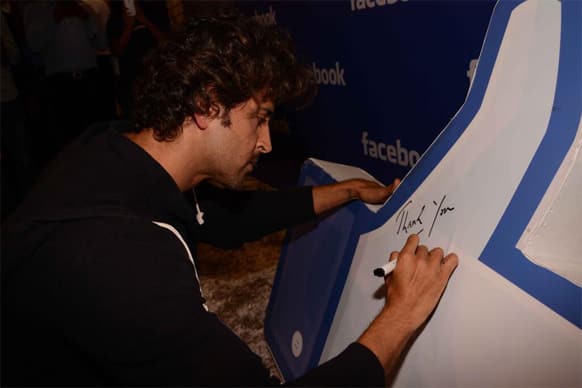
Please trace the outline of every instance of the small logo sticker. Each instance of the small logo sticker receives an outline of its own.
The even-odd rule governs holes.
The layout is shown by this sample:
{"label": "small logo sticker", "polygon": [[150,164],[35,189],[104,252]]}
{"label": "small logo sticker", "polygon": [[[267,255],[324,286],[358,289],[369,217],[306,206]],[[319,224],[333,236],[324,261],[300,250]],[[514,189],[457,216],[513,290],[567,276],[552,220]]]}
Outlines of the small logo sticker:
{"label": "small logo sticker", "polygon": [[299,331],[295,331],[292,336],[291,345],[292,354],[297,358],[301,355],[302,351],[303,343],[303,339],[301,334]]}

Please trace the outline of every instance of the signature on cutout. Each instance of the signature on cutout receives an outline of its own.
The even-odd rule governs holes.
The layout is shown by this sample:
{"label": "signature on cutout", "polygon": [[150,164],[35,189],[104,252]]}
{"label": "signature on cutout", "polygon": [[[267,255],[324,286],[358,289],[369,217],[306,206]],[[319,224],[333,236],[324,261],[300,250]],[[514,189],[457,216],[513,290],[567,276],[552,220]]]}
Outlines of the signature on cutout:
{"label": "signature on cutout", "polygon": [[430,237],[438,219],[455,210],[455,207],[445,204],[446,195],[443,195],[442,199],[438,202],[433,200],[431,203],[423,204],[418,212],[411,213],[414,209],[410,206],[413,202],[412,200],[408,201],[405,206],[401,209],[396,218],[397,229],[396,233],[397,235],[401,232],[406,234],[413,233],[420,235],[428,225],[425,221],[430,220],[431,221],[430,228],[428,232],[428,237]]}

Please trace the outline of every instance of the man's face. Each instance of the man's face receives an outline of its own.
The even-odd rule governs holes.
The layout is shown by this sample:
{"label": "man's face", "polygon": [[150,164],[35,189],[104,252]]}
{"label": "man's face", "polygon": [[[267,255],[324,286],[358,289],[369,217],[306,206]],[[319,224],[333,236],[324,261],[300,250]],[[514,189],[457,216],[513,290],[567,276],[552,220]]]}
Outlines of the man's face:
{"label": "man's face", "polygon": [[211,181],[230,188],[236,188],[240,186],[245,176],[255,168],[260,155],[270,152],[272,148],[269,130],[269,121],[273,113],[274,107],[273,103],[269,101],[259,101],[255,99],[251,99],[246,102],[232,109],[229,113],[230,125],[225,125],[225,120],[219,116],[213,121],[208,130],[212,131],[209,145],[213,151],[210,156],[211,176]]}

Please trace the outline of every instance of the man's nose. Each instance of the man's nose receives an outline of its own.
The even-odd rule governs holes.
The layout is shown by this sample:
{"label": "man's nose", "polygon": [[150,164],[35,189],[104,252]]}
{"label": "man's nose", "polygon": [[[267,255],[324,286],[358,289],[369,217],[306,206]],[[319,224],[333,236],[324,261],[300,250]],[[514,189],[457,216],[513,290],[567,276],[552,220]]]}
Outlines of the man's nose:
{"label": "man's nose", "polygon": [[257,147],[260,153],[264,153],[264,154],[268,153],[272,151],[272,145],[270,135],[270,130],[269,125],[263,125],[259,130],[259,134],[257,142]]}

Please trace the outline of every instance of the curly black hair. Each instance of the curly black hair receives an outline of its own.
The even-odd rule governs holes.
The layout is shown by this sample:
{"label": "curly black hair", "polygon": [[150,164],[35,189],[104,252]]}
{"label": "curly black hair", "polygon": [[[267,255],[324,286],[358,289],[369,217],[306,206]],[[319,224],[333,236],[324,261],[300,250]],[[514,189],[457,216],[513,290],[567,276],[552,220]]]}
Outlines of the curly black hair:
{"label": "curly black hair", "polygon": [[232,13],[228,15],[201,18],[191,21],[172,38],[162,43],[145,58],[142,74],[137,78],[134,89],[134,108],[133,113],[134,129],[137,133],[145,128],[153,128],[156,140],[169,142],[177,137],[186,118],[193,117],[195,113],[216,116],[220,110],[225,126],[229,124],[229,111],[238,105],[259,95],[278,104],[285,104],[301,107],[309,103],[316,93],[316,86],[312,71],[309,67],[298,63],[293,43],[288,33],[276,26],[263,24],[254,18]]}

